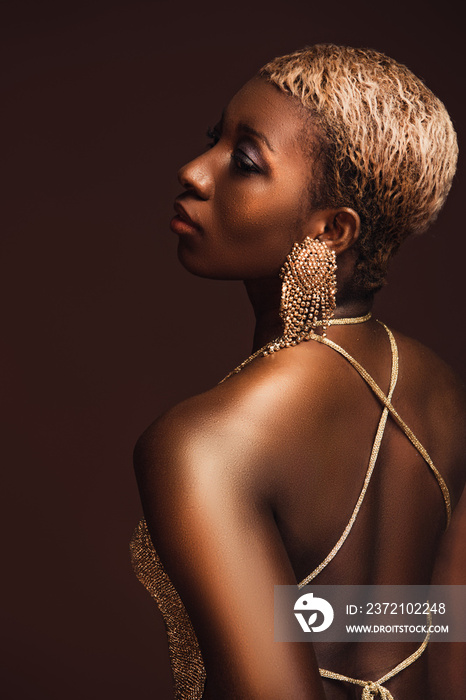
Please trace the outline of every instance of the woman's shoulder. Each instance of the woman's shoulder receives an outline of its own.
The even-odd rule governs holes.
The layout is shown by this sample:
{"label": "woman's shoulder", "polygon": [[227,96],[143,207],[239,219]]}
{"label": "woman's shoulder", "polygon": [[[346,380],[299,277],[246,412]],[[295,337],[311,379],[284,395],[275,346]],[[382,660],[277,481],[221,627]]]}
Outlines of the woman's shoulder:
{"label": "woman's shoulder", "polygon": [[[270,458],[273,443],[276,438],[267,425],[267,416],[272,413],[270,402],[275,402],[270,395],[268,402],[265,395],[271,387],[267,378],[253,381],[249,372],[249,381],[245,382],[245,376],[236,376],[203,393],[189,398],[172,407],[153,422],[137,441],[134,452],[134,467],[143,502],[151,503],[151,512],[161,513],[176,510],[181,518],[187,518],[186,508],[209,512],[221,506],[234,512],[238,505],[241,510],[249,504],[263,503],[273,495],[275,479],[270,478],[274,468]],[[155,516],[152,517],[152,528],[156,527]]]}
{"label": "woman's shoulder", "polygon": [[414,387],[425,396],[430,395],[434,402],[448,401],[450,405],[455,404],[458,411],[466,415],[466,388],[462,379],[456,371],[433,350],[421,342],[399,332],[395,330],[395,334],[400,356],[400,372],[403,382]]}
{"label": "woman's shoulder", "polygon": [[394,396],[394,403],[399,409],[400,413],[410,415],[410,427],[424,436],[425,446],[434,453],[439,455],[438,461],[443,465],[443,475],[448,478],[456,491],[461,491],[466,478],[465,460],[466,448],[466,392],[463,380],[454,369],[431,349],[422,343],[398,332],[394,332],[399,351],[399,383]]}
{"label": "woman's shoulder", "polygon": [[[215,469],[216,475],[230,471],[233,465],[237,479],[242,474],[249,479],[252,463],[272,466],[274,450],[288,436],[287,417],[292,415],[305,394],[308,409],[315,403],[316,411],[311,411],[318,429],[319,413],[325,409],[318,397],[325,394],[327,363],[322,361],[322,371],[306,373],[307,385],[304,391],[298,361],[296,371],[290,371],[290,357],[285,351],[272,356],[257,358],[240,372],[208,390],[178,403],[156,419],[140,437],[135,447],[134,460],[136,471],[158,470],[159,475],[179,473],[186,479],[194,471]],[[316,365],[320,363],[321,348],[315,347]],[[295,355],[300,355],[300,348],[294,348]],[[309,350],[305,361],[309,362]]]}

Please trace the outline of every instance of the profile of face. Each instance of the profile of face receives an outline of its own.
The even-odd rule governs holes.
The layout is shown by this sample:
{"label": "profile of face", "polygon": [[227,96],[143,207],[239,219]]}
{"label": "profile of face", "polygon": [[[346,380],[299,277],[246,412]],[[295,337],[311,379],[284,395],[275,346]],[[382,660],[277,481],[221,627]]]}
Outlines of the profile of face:
{"label": "profile of face", "polygon": [[212,142],[208,150],[179,170],[178,178],[185,191],[174,201],[177,214],[171,222],[171,228],[179,237],[178,253],[181,262],[189,271],[201,276],[220,279],[258,279],[276,276],[293,244],[309,235],[310,196],[309,187],[315,166],[307,148],[303,148],[303,133],[306,123],[302,105],[263,79],[253,78],[235,95],[224,112],[221,122],[214,128]]}

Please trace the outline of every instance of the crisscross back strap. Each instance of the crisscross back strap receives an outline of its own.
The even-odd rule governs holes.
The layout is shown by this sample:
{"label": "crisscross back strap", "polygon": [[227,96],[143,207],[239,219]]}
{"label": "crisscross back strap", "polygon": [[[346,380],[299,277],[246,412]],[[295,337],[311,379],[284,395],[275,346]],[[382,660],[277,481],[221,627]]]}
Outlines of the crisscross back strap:
{"label": "crisscross back strap", "polygon": [[[363,486],[352,514],[346,527],[338,541],[323,561],[304,579],[297,586],[301,588],[311,582],[330,562],[335,556],[347,538],[351,530],[359,512],[369,485],[370,481],[378,456],[387,420],[389,409],[385,406],[381,415],[373,445],[369,462]],[[391,373],[388,400],[391,401],[398,377],[398,350],[396,342],[392,334],[389,331],[389,336],[392,360],[391,365]],[[315,336],[320,338],[323,336]]]}
{"label": "crisscross back strap", "polygon": [[[364,483],[357,502],[347,526],[335,546],[319,566],[298,584],[299,589],[311,582],[328,564],[335,556],[347,538],[361,507],[375,466],[389,413],[411,442],[426,462],[433,473],[440,487],[445,503],[447,522],[447,528],[451,517],[451,507],[449,491],[443,478],[436,468],[426,450],[397,412],[391,402],[398,376],[398,348],[393,335],[389,328],[379,321],[386,331],[390,341],[392,357],[391,374],[389,392],[387,397],[372,377],[351,355],[340,346],[327,338],[313,333],[309,334],[309,339],[315,340],[330,347],[342,355],[356,370],[372,390],[384,407],[378,426]],[[373,700],[378,697],[382,700],[394,700],[393,696],[383,684],[416,661],[423,653],[428,645],[430,634],[431,615],[429,609],[428,618],[429,625],[428,631],[421,645],[407,658],[382,677],[375,681],[357,679],[322,668],[319,669],[320,675],[326,678],[346,682],[362,687],[362,695],[361,700]]]}
{"label": "crisscross back strap", "polygon": [[319,668],[320,675],[323,677],[350,683],[359,686],[363,688],[361,700],[373,700],[378,697],[382,700],[394,700],[393,696],[390,692],[383,684],[412,664],[423,654],[428,644],[431,634],[432,617],[429,604],[428,602],[427,625],[427,632],[423,641],[419,647],[408,657],[401,662],[386,674],[376,681],[370,681],[352,678],[345,675],[333,672],[325,669]]}
{"label": "crisscross back strap", "polygon": [[[314,340],[330,347],[343,356],[356,370],[372,390],[379,400],[390,413],[393,419],[423,458],[433,473],[437,481],[442,493],[445,505],[447,522],[446,527],[448,527],[451,517],[451,503],[449,491],[445,481],[436,467],[426,450],[414,434],[395,409],[391,402],[391,397],[387,397],[372,377],[357,360],[339,345],[325,337],[312,333],[309,337]],[[378,321],[385,329],[389,337],[391,345],[396,344],[392,333],[386,325]]]}

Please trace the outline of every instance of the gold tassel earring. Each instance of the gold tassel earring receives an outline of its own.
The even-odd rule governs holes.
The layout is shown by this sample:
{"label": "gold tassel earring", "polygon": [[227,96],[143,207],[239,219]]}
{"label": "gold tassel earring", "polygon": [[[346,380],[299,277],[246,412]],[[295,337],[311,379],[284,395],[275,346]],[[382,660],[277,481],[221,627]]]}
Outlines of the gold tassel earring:
{"label": "gold tassel earring", "polygon": [[363,316],[332,319],[336,303],[336,256],[334,251],[318,240],[307,237],[302,243],[296,243],[287,257],[280,271],[280,278],[282,282],[280,316],[283,322],[283,333],[280,337],[257,350],[227,375],[222,382],[239,372],[255,358],[269,355],[285,347],[295,346],[302,341],[313,338],[317,327],[322,328],[322,336],[326,337],[326,330],[329,325],[351,325],[366,322],[372,317],[370,311]]}
{"label": "gold tassel earring", "polygon": [[[222,381],[237,373],[258,356],[266,356],[283,348],[296,345],[303,340],[309,340],[317,327],[322,327],[322,336],[326,336],[326,328],[332,323],[331,319],[336,305],[336,256],[334,251],[318,240],[307,237],[302,243],[295,243],[279,272],[282,282],[280,316],[283,322],[283,333],[280,337],[257,350],[226,376]],[[370,313],[365,316],[354,319],[339,319],[334,323],[358,323],[370,319]]]}
{"label": "gold tassel earring", "polygon": [[280,273],[282,281],[282,290],[280,315],[284,325],[284,330],[279,342],[280,347],[288,347],[296,344],[307,338],[318,326],[322,327],[322,335],[325,336],[329,321],[334,312],[336,301],[336,259],[335,252],[319,240],[306,237],[302,243],[296,243],[287,257]]}

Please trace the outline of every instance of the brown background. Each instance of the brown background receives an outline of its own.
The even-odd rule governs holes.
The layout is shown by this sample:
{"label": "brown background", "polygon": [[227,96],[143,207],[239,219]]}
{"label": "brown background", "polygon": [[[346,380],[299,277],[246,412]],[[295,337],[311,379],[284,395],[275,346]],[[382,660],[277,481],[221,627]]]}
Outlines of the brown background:
{"label": "brown background", "polygon": [[[176,263],[176,240],[168,228],[178,167],[205,146],[205,128],[216,121],[229,96],[269,58],[311,42],[326,41],[375,47],[410,65],[447,104],[457,128],[464,106],[462,30],[459,18],[445,13],[441,4],[400,4],[280,2],[193,3],[183,2],[2,3],[2,66],[6,81],[2,103],[4,184],[1,289],[3,421],[3,556],[1,697],[18,700],[169,699],[170,681],[163,628],[158,612],[130,570],[127,541],[141,513],[131,467],[132,447],[139,433],[167,406],[214,383],[248,353],[252,320],[241,284],[206,281],[191,277]],[[447,207],[430,233],[408,245],[394,264],[389,283],[378,301],[378,317],[427,343],[464,374],[463,169],[459,173]]]}

